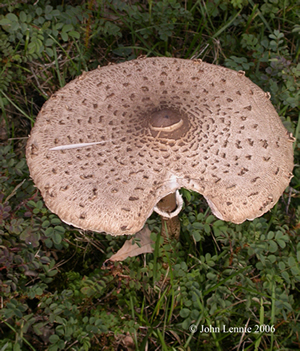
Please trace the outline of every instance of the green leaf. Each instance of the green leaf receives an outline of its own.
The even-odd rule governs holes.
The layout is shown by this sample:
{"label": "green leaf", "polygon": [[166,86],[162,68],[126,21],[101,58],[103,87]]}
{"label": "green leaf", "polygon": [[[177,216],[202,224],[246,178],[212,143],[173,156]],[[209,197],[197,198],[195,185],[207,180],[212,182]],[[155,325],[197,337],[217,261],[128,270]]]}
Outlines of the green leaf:
{"label": "green leaf", "polygon": [[188,330],[189,326],[190,328],[191,323],[191,319],[189,318],[185,319],[185,320],[182,324],[182,328],[186,330]]}
{"label": "green leaf", "polygon": [[49,227],[50,223],[50,221],[49,220],[45,220],[42,224],[42,228],[46,228]]}
{"label": "green leaf", "polygon": [[276,242],[272,240],[270,241],[269,242],[269,251],[272,253],[274,253],[278,251],[278,246]]}
{"label": "green leaf", "polygon": [[23,11],[21,11],[19,15],[19,17],[22,22],[26,22],[27,18],[26,13]]}
{"label": "green leaf", "polygon": [[81,293],[88,296],[92,296],[95,292],[95,290],[93,288],[89,287],[84,287],[80,289]]}
{"label": "green leaf", "polygon": [[217,278],[216,274],[215,274],[211,272],[208,272],[210,273],[206,273],[208,274],[206,275],[209,280],[215,280]]}
{"label": "green leaf", "polygon": [[292,267],[296,265],[296,261],[294,257],[292,257],[292,256],[288,258],[288,263],[290,267]]}
{"label": "green leaf", "polygon": [[44,242],[47,247],[48,248],[52,248],[53,244],[52,240],[49,238],[47,238]]}
{"label": "green leaf", "polygon": [[197,216],[197,221],[201,221],[199,222],[203,221],[204,217],[204,214],[202,213],[198,213]]}
{"label": "green leaf", "polygon": [[43,10],[39,7],[37,7],[36,9],[36,13],[38,16],[42,16],[41,15],[43,12]]}
{"label": "green leaf", "polygon": [[63,312],[63,309],[60,307],[57,308],[52,312],[57,315]]}
{"label": "green leaf", "polygon": [[196,229],[202,230],[203,228],[203,224],[198,222],[194,222],[193,224],[192,222],[192,226],[195,230]]}
{"label": "green leaf", "polygon": [[43,333],[41,330],[41,328],[43,328],[45,324],[45,322],[41,322],[43,323],[38,323],[33,325],[33,329],[35,333],[35,334],[40,335],[44,334]]}
{"label": "green leaf", "polygon": [[274,232],[269,232],[267,236],[268,241],[269,240],[272,240],[274,237]]}
{"label": "green leaf", "polygon": [[56,9],[54,9],[51,13],[53,17],[56,17],[60,15],[60,11]]}
{"label": "green leaf", "polygon": [[58,30],[62,28],[63,27],[63,23],[59,22],[56,24],[55,25],[55,29]]}
{"label": "green leaf", "polygon": [[290,281],[288,273],[286,271],[282,271],[284,272],[281,272],[281,276],[289,283],[290,283]]}
{"label": "green leaf", "polygon": [[103,319],[97,319],[94,324],[96,325],[94,326],[102,326],[104,324],[102,320]]}
{"label": "green leaf", "polygon": [[72,30],[73,29],[73,25],[71,24],[65,24],[62,29],[62,32],[68,32]]}
{"label": "green leaf", "polygon": [[11,13],[8,13],[6,16],[6,18],[10,20],[12,22],[18,22],[18,18],[15,14]]}
{"label": "green leaf", "polygon": [[51,218],[51,224],[56,225],[58,225],[62,223],[60,219],[57,217],[53,217],[55,218]]}
{"label": "green leaf", "polygon": [[22,312],[18,309],[14,309],[14,313],[17,317],[22,318],[23,316]]}
{"label": "green leaf", "polygon": [[38,19],[38,23],[41,25],[43,25],[45,22],[45,18],[43,17],[39,17]]}
{"label": "green leaf", "polygon": [[191,317],[193,320],[197,320],[199,318],[199,314],[200,314],[199,310],[194,309],[193,311],[192,309],[191,316]]}
{"label": "green leaf", "polygon": [[277,240],[278,245],[282,248],[285,248],[286,246],[286,242],[282,240]]}
{"label": "green leaf", "polygon": [[10,26],[11,25],[11,21],[9,19],[5,18],[4,18],[0,20],[0,25],[5,26],[9,25]]}
{"label": "green leaf", "polygon": [[45,46],[52,46],[53,44],[53,40],[51,38],[47,38],[49,39],[46,39],[45,44],[44,42]]}
{"label": "green leaf", "polygon": [[256,268],[259,270],[263,270],[263,266],[262,262],[257,262],[256,264]]}
{"label": "green leaf", "polygon": [[52,236],[54,232],[54,228],[52,227],[50,227],[46,229],[45,234],[47,237],[51,237]]}
{"label": "green leaf", "polygon": [[54,53],[52,49],[52,48],[47,47],[46,49],[45,47],[45,50],[49,57],[50,55],[51,59],[54,55]]}
{"label": "green leaf", "polygon": [[[183,194],[188,202],[190,202],[192,197],[191,192],[185,189],[184,188]],[[117,49],[122,49],[123,51],[127,49],[123,47],[121,47]]]}
{"label": "green leaf", "polygon": [[204,225],[204,230],[206,234],[209,234],[211,231],[210,225],[206,223]]}
{"label": "green leaf", "polygon": [[47,274],[47,275],[51,277],[56,275],[58,272],[57,270],[50,270],[52,271],[48,271]]}
{"label": "green leaf", "polygon": [[210,259],[206,261],[207,265],[211,267],[214,267],[215,266],[215,262],[212,260]]}
{"label": "green leaf", "polygon": [[276,262],[276,256],[274,255],[269,255],[268,258],[269,260],[272,264]]}
{"label": "green leaf", "polygon": [[28,46],[28,53],[31,54],[35,53],[37,49],[36,44],[35,42],[30,42]]}
{"label": "green leaf", "polygon": [[14,344],[13,351],[21,351],[21,348],[19,343],[17,342]]}
{"label": "green leaf", "polygon": [[12,22],[10,28],[11,31],[17,31],[20,27],[20,26],[19,22]]}
{"label": "green leaf", "polygon": [[76,31],[72,31],[68,32],[68,35],[74,38],[79,39],[80,38],[80,34]]}
{"label": "green leaf", "polygon": [[54,233],[52,237],[54,243],[58,245],[61,243],[62,239],[61,235],[59,233],[55,232]]}
{"label": "green leaf", "polygon": [[293,275],[296,276],[300,274],[300,270],[298,266],[294,266],[290,268]]}
{"label": "green leaf", "polygon": [[58,335],[54,334],[49,337],[49,341],[54,344],[55,343],[57,343],[60,339]]}
{"label": "green leaf", "polygon": [[180,313],[179,313],[182,318],[187,318],[190,314],[190,310],[186,308],[184,308],[180,310]]}
{"label": "green leaf", "polygon": [[50,13],[53,9],[54,8],[50,5],[46,5],[45,9],[45,13]]}
{"label": "green leaf", "polygon": [[300,251],[297,251],[297,261],[300,262]]}
{"label": "green leaf", "polygon": [[210,215],[206,218],[205,222],[208,224],[212,223],[216,218],[214,215]]}
{"label": "green leaf", "polygon": [[57,351],[58,349],[58,345],[54,344],[52,346],[51,344],[47,350],[48,351]]}
{"label": "green leaf", "polygon": [[198,242],[201,240],[201,236],[199,232],[195,231],[193,231],[192,234],[195,241]]}
{"label": "green leaf", "polygon": [[64,234],[65,232],[65,228],[61,226],[55,226],[54,229],[56,233]]}

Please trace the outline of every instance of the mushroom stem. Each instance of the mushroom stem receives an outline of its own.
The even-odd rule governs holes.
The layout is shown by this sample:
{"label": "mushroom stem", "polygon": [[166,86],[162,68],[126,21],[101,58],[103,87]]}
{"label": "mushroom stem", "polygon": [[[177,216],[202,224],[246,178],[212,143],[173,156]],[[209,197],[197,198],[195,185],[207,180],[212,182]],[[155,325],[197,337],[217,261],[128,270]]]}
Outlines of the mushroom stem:
{"label": "mushroom stem", "polygon": [[[161,234],[165,239],[168,238],[166,237],[179,239],[180,229],[180,222],[177,214],[174,217],[170,218],[164,217],[166,216],[161,215],[162,228],[161,229]],[[156,205],[161,212],[167,213],[169,214],[175,211],[178,205],[176,199],[176,192],[175,192],[166,196],[159,201],[157,205]]]}

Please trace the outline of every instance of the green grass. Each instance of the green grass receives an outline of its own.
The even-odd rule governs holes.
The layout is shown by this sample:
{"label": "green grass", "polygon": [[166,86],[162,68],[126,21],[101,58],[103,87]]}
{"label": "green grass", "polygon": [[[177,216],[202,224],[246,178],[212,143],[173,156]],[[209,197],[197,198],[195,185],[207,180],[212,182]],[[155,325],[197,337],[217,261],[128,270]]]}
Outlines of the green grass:
{"label": "green grass", "polygon": [[[251,0],[211,1],[178,0],[150,1],[92,1],[73,3],[41,0],[35,5],[4,0],[0,8],[0,170],[0,350],[120,350],[126,350],[134,344],[137,350],[298,350],[300,346],[300,297],[299,184],[299,104],[300,48],[299,5],[293,0],[255,2]],[[180,217],[182,227],[180,242],[163,243],[159,235],[160,220],[154,215],[148,221],[156,241],[155,253],[128,259],[121,263],[103,264],[108,257],[119,249],[125,239],[88,232],[82,233],[64,224],[46,208],[29,175],[24,156],[27,136],[42,105],[51,94],[84,71],[108,64],[136,58],[141,55],[195,58],[242,71],[264,90],[271,92],[272,101],[286,127],[297,139],[294,145],[295,157],[294,179],[276,206],[263,217],[240,225],[226,223],[214,217],[200,195],[182,189],[185,205]],[[247,325],[251,332],[217,333],[217,328],[243,327]],[[200,333],[202,326],[212,326],[212,332]]]}

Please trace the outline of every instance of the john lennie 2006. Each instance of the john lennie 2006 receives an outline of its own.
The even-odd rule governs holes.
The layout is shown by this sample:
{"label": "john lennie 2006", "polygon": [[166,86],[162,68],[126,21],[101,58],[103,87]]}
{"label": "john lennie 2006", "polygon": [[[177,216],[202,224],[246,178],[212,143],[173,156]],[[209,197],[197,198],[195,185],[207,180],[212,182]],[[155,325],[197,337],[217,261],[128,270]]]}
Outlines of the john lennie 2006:
{"label": "john lennie 2006", "polygon": [[193,334],[194,333],[198,331],[201,333],[253,333],[263,333],[261,332],[273,333],[275,332],[275,328],[272,324],[272,326],[268,325],[264,325],[246,326],[248,325],[237,327],[226,327],[224,324],[222,327],[218,327],[210,325],[209,326],[201,325],[198,327],[194,324],[190,325],[190,330]]}

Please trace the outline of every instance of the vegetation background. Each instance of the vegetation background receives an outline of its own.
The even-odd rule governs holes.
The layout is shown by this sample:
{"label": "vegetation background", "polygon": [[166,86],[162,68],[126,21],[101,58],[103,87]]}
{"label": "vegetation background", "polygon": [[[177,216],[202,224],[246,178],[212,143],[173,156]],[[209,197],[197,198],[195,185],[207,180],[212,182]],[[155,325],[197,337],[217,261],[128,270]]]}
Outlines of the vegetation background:
{"label": "vegetation background", "polygon": [[[87,1],[49,0],[2,0],[0,6],[0,254],[0,351],[41,350],[293,350],[300,350],[300,264],[299,138],[300,8],[298,0],[141,0],[91,0]],[[156,246],[155,253],[127,259],[121,264],[102,265],[121,245],[124,239],[78,230],[63,223],[45,207],[40,195],[29,176],[24,154],[27,137],[39,110],[51,94],[81,73],[109,63],[133,59],[141,55],[196,58],[242,71],[265,91],[271,92],[272,101],[286,127],[296,137],[294,177],[277,205],[263,217],[240,225],[235,225],[215,219],[201,195],[182,190],[186,204],[181,214],[182,229],[180,242]],[[191,324],[201,329],[201,325],[223,328],[248,326],[253,328],[251,333],[192,333]],[[148,221],[159,244],[159,222],[155,215]]]}

